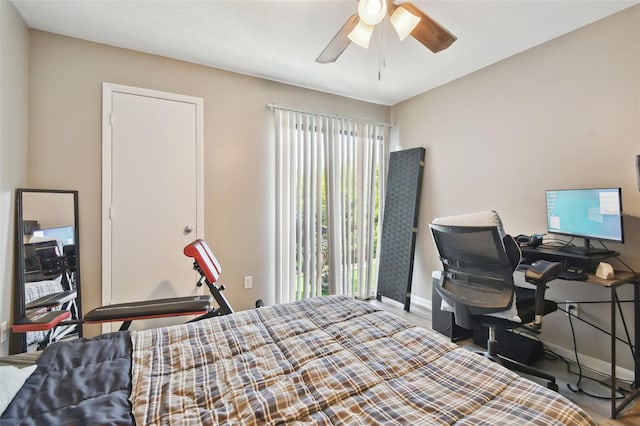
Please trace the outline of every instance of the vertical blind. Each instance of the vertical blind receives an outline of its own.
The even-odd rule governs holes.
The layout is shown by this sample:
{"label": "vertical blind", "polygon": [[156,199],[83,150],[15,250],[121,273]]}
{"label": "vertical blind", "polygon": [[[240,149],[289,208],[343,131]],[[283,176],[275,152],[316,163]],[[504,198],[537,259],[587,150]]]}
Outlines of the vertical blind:
{"label": "vertical blind", "polygon": [[361,298],[375,296],[376,286],[377,258],[383,207],[388,149],[388,126],[346,118],[308,113],[270,106],[274,110],[276,141],[276,301],[280,303],[328,294],[344,294]]}

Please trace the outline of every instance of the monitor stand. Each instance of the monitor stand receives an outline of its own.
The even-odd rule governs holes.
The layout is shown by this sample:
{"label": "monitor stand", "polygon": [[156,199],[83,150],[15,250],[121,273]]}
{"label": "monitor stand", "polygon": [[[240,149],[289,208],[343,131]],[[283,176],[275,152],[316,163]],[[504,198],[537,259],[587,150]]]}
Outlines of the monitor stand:
{"label": "monitor stand", "polygon": [[563,246],[560,250],[565,251],[572,253],[580,254],[586,256],[591,256],[608,255],[613,253],[613,251],[603,248],[597,248],[591,247],[590,238],[584,238],[584,244],[582,247],[578,246]]}

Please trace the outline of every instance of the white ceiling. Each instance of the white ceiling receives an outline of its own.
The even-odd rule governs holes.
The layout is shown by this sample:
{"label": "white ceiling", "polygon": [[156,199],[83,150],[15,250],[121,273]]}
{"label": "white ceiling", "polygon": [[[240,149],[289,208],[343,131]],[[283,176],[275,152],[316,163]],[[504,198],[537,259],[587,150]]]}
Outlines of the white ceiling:
{"label": "white ceiling", "polygon": [[[458,40],[447,50],[434,54],[410,37],[400,42],[387,19],[376,28],[370,48],[365,50],[352,43],[335,64],[318,64],[314,60],[357,7],[355,0],[277,1],[159,0],[12,0],[29,27],[78,38],[173,58],[382,104],[392,105],[636,4],[639,0],[456,0],[412,1],[424,12],[457,36]],[[380,57],[386,62],[378,79]]]}

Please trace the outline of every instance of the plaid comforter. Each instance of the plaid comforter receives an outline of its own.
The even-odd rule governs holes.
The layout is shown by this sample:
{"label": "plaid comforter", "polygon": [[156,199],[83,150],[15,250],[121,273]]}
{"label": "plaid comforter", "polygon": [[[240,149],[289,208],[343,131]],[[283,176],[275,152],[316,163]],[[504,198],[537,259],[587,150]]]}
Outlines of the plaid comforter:
{"label": "plaid comforter", "polygon": [[335,296],[278,305],[173,327],[138,332],[133,338],[132,387],[131,399],[137,424],[175,424],[184,425],[301,423],[327,425],[332,424],[525,425],[595,425],[582,410],[561,396],[467,350],[459,347],[433,332],[415,326],[368,303],[345,297]]}

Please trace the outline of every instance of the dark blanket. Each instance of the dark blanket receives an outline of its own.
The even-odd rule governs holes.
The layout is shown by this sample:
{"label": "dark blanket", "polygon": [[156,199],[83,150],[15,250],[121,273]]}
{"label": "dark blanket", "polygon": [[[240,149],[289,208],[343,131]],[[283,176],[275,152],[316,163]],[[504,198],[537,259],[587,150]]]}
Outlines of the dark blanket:
{"label": "dark blanket", "polygon": [[128,331],[102,335],[95,338],[56,343],[45,350],[37,361],[38,368],[27,380],[0,419],[0,425],[95,425],[99,424],[122,425],[134,425],[129,398],[131,387],[131,341]]}

